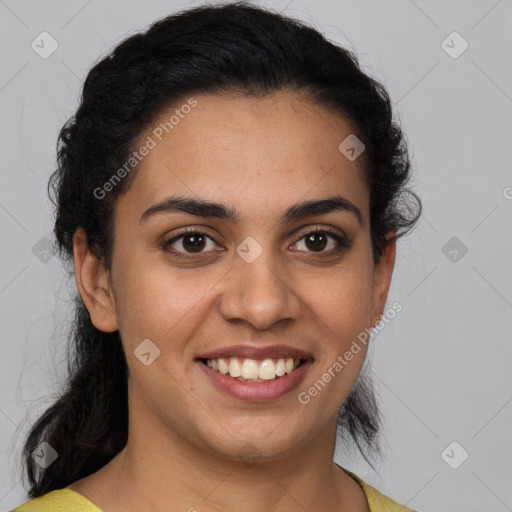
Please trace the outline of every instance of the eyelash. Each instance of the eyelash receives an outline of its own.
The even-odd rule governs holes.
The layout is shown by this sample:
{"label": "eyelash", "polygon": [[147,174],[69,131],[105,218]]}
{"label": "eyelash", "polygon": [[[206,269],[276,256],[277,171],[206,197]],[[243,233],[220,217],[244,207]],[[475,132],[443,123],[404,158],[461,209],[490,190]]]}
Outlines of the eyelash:
{"label": "eyelash", "polygon": [[[336,232],[328,228],[316,228],[302,234],[302,235],[295,243],[302,240],[308,236],[317,233],[326,234],[333,238],[337,244],[337,248],[326,251],[315,253],[312,251],[306,251],[320,255],[325,254],[340,253],[351,248],[352,244],[351,240],[344,236],[340,235]],[[175,251],[171,251],[167,248],[177,241],[184,238],[188,235],[203,235],[214,242],[215,242],[207,233],[193,228],[188,228],[180,234],[166,241],[162,245],[162,249],[168,252],[172,252],[173,255],[179,258],[188,259],[195,259],[200,258],[205,254],[205,252],[193,254],[184,253]]]}

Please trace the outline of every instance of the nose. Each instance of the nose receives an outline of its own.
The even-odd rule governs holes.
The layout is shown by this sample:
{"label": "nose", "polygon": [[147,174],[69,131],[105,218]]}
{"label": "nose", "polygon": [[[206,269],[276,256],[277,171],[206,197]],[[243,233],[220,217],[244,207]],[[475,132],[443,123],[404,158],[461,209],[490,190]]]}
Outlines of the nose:
{"label": "nose", "polygon": [[233,269],[226,277],[224,290],[220,304],[221,314],[225,320],[242,320],[248,322],[255,328],[259,330],[266,330],[279,321],[297,319],[301,311],[301,301],[295,292],[288,272],[284,269],[283,264],[279,264],[270,250],[266,250],[252,263],[245,262],[241,257],[236,256]]}

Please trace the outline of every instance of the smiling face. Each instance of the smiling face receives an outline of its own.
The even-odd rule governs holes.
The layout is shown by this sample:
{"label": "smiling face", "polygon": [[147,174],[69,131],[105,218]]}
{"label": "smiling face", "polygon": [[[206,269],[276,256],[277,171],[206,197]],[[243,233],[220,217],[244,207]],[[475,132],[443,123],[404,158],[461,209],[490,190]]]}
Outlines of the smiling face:
{"label": "smiling face", "polygon": [[[373,262],[369,226],[369,192],[359,158],[351,162],[337,148],[353,131],[348,121],[292,92],[280,92],[264,99],[196,95],[197,105],[160,141],[153,135],[156,145],[138,165],[132,184],[115,205],[114,242],[111,272],[112,312],[107,314],[91,303],[87,304],[94,324],[105,331],[119,329],[129,366],[131,435],[144,435],[150,427],[153,436],[178,440],[203,452],[233,458],[246,443],[252,443],[263,457],[293,452],[335,428],[337,411],[358,376],[366,354],[365,345],[306,406],[297,397],[324,376],[362,331],[376,322],[383,311],[394,261],[394,243],[376,267]],[[233,396],[217,386],[197,358],[216,349],[243,344],[258,348],[280,344],[307,352],[314,358],[297,387],[277,398],[247,401]],[[174,208],[170,198],[215,203],[219,206],[200,209],[197,203],[180,203],[184,211]],[[145,365],[134,353],[143,340],[152,340],[143,345],[149,365]],[[165,112],[156,124],[168,121],[175,109]],[[316,207],[298,209],[296,205],[319,201]],[[144,143],[155,127],[139,139]],[[154,360],[154,345],[161,353]],[[185,229],[200,233],[186,235]]]}

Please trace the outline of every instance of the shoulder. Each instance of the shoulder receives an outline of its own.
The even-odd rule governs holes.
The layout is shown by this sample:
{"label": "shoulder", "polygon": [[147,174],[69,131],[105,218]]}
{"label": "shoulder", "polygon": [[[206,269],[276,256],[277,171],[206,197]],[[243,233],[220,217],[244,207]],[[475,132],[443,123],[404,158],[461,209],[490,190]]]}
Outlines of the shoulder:
{"label": "shoulder", "polygon": [[416,512],[396,502],[389,497],[381,493],[376,489],[365,482],[363,480],[353,473],[342,467],[343,470],[359,483],[366,495],[370,508],[370,512]]}
{"label": "shoulder", "polygon": [[63,489],[55,490],[27,502],[15,508],[12,512],[103,512],[82,495],[68,488]]}

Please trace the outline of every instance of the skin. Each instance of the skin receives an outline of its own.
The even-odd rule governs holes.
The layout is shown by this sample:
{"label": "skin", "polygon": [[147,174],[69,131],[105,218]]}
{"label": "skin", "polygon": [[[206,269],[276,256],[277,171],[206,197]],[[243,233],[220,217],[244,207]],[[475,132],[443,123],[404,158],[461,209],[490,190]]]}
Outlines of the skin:
{"label": "skin", "polygon": [[[142,160],[128,189],[115,205],[115,239],[111,271],[93,256],[80,229],[74,239],[76,285],[96,327],[108,333],[119,329],[129,366],[129,436],[126,448],[104,468],[70,486],[107,512],[150,510],[281,512],[292,510],[370,511],[359,484],[333,463],[337,410],[355,383],[367,353],[366,346],[305,406],[296,396],[313,385],[349,347],[358,334],[375,324],[383,314],[395,260],[395,242],[390,241],[378,265],[373,263],[369,225],[369,192],[359,159],[350,162],[337,147],[353,131],[346,119],[293,92],[283,91],[263,99],[197,94],[198,105]],[[228,396],[211,384],[194,360],[199,354],[224,346],[246,342],[258,345],[284,343],[311,352],[316,360],[298,389],[277,400],[250,403]],[[159,214],[140,224],[142,212],[171,195],[195,196],[233,206],[242,216],[239,224],[179,212]],[[313,216],[289,226],[277,223],[286,208],[302,200],[324,199],[338,193],[361,209],[362,226],[351,212],[339,211]],[[316,250],[303,236],[316,227],[340,230],[353,241],[351,248],[335,253],[336,241],[329,238],[326,246]],[[162,243],[178,235],[186,226],[195,227],[209,235],[199,256],[183,238],[164,250]],[[237,254],[236,247],[249,235],[263,247],[263,253],[250,265]],[[149,339],[162,351],[150,366],[144,366],[133,352],[143,339]],[[171,249],[197,258],[183,261],[173,254]],[[161,116],[165,122],[173,112],[172,108]],[[251,464],[246,459],[251,452],[255,456]]]}

